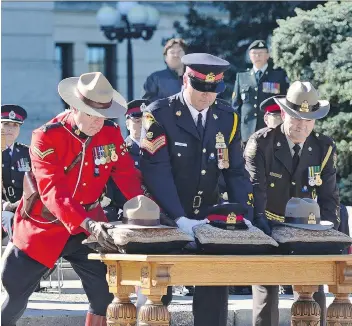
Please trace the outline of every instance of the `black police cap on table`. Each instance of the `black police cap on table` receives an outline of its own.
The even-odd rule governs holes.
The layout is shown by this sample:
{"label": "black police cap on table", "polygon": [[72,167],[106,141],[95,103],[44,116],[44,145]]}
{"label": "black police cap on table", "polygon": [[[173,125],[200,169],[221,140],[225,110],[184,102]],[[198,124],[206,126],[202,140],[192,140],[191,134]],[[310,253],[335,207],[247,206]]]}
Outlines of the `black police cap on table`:
{"label": "black police cap on table", "polygon": [[18,105],[10,104],[5,104],[1,106],[1,121],[4,122],[14,122],[20,124],[22,124],[27,117],[27,113],[25,109],[22,107]]}

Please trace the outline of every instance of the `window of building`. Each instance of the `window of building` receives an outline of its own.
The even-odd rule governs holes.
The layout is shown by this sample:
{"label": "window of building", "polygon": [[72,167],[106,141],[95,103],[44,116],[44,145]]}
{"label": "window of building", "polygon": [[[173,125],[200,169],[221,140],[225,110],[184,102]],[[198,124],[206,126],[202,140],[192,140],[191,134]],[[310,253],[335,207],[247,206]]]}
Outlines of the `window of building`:
{"label": "window of building", "polygon": [[88,65],[88,72],[96,72],[98,71],[103,73],[109,81],[112,86],[115,90],[117,85],[116,78],[117,80],[116,67],[116,45],[114,44],[103,45],[99,44],[88,44],[86,56],[86,61]]}

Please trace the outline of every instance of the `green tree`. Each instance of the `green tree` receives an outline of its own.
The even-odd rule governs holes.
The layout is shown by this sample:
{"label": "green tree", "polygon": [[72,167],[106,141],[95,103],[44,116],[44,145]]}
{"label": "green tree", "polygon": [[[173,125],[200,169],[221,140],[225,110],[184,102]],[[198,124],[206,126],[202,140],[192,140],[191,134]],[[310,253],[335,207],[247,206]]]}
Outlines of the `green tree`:
{"label": "green tree", "polygon": [[228,17],[228,21],[223,21],[217,20],[210,16],[201,14],[197,9],[197,3],[191,2],[189,5],[189,11],[186,16],[187,22],[185,26],[176,21],[174,25],[178,34],[187,41],[191,52],[205,52],[222,57],[231,63],[231,68],[225,75],[225,81],[227,84],[227,92],[222,97],[230,99],[237,71],[243,71],[250,65],[246,60],[246,52],[250,43],[257,39],[262,39],[267,40],[277,26],[277,19],[295,15],[295,8],[308,9],[315,8],[318,4],[324,2],[297,1],[293,2],[289,1],[248,2],[236,1],[230,1],[228,2],[214,2],[213,5],[221,9]]}

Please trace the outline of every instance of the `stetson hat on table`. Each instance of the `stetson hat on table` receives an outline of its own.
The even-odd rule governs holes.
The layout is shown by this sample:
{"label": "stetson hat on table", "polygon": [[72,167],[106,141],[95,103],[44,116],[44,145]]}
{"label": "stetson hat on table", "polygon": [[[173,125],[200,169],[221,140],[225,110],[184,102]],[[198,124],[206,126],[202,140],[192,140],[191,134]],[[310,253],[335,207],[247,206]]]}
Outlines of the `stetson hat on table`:
{"label": "stetson hat on table", "polygon": [[326,221],[322,221],[320,217],[320,208],[318,204],[315,200],[308,198],[298,198],[292,197],[288,202],[286,206],[285,213],[285,222],[281,224],[291,227],[317,231],[321,230],[322,231],[332,229],[334,225],[332,222]]}
{"label": "stetson hat on table", "polygon": [[61,81],[58,86],[58,92],[62,99],[69,105],[84,113],[94,116],[106,118],[117,118],[121,117],[126,113],[127,107],[127,103],[123,96],[114,89],[104,75],[100,72],[91,72],[83,74],[79,77],[73,77],[67,78]]}
{"label": "stetson hat on table", "polygon": [[160,224],[160,208],[154,201],[143,195],[139,195],[131,199],[124,204],[123,209],[123,218],[121,223],[115,224],[115,228],[138,229],[157,229],[174,228],[178,228]]}
{"label": "stetson hat on table", "polygon": [[329,101],[325,100],[319,100],[319,96],[318,92],[310,82],[295,81],[289,88],[286,95],[280,95],[269,98],[269,99],[273,98],[278,105],[289,115],[294,118],[298,119],[311,120],[321,119],[327,115],[330,109],[330,105]]}

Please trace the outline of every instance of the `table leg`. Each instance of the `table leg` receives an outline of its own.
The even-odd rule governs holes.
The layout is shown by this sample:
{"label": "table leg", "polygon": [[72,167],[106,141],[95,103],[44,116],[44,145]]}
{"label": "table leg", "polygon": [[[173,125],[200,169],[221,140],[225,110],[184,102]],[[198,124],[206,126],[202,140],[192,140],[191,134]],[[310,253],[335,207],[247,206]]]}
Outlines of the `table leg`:
{"label": "table leg", "polygon": [[299,296],[298,300],[293,303],[291,310],[291,326],[320,326],[320,316],[321,310],[319,305],[313,298],[313,293],[318,291],[318,286],[293,286],[294,290],[298,292]]}
{"label": "table leg", "polygon": [[349,298],[349,293],[337,293],[333,302],[327,309],[327,326],[352,326],[352,305]]}
{"label": "table leg", "polygon": [[130,300],[129,296],[134,290],[134,286],[121,286],[121,285],[117,287],[117,291],[114,295],[114,299],[107,309],[107,326],[135,326],[137,318],[136,317],[136,308],[134,304]]}
{"label": "table leg", "polygon": [[148,299],[146,303],[140,308],[138,319],[138,326],[170,326],[170,313],[167,308],[167,307],[162,304],[161,300],[162,294],[158,295],[152,294],[154,295],[148,295]]}

